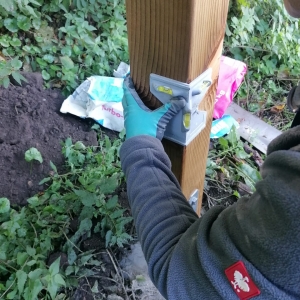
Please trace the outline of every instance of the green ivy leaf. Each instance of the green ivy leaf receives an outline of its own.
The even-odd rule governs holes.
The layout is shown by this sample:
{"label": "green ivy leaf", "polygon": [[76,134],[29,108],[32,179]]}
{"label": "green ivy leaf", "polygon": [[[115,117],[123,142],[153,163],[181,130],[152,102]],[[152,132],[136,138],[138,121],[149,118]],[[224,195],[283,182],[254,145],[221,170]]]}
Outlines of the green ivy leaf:
{"label": "green ivy leaf", "polygon": [[225,138],[221,137],[218,141],[221,146],[222,146],[223,150],[225,150],[229,148],[229,146],[228,142]]}
{"label": "green ivy leaf", "polygon": [[109,194],[115,191],[119,184],[118,177],[118,175],[116,175],[109,178],[105,178],[100,181],[99,185],[100,189],[103,194]]}
{"label": "green ivy leaf", "polygon": [[56,274],[54,277],[54,282],[59,285],[62,286],[66,286],[66,284],[63,278],[60,274]]}
{"label": "green ivy leaf", "polygon": [[86,148],[86,147],[82,142],[78,141],[77,141],[74,146],[74,149],[79,150],[85,150]]}
{"label": "green ivy leaf", "polygon": [[233,196],[237,197],[239,199],[241,197],[238,191],[235,190],[233,193]]}
{"label": "green ivy leaf", "polygon": [[65,146],[68,147],[72,146],[72,139],[69,137],[68,137],[65,142]]}
{"label": "green ivy leaf", "polygon": [[68,251],[68,261],[69,265],[73,265],[77,258],[77,256],[75,252],[72,248],[69,248]]}
{"label": "green ivy leaf", "polygon": [[17,291],[17,287],[15,288],[14,289],[12,292],[8,293],[6,297],[8,297],[5,299],[15,299],[15,297],[17,293],[18,289]]}
{"label": "green ivy leaf", "polygon": [[4,88],[8,88],[10,84],[10,81],[8,77],[5,77],[2,79],[2,83]]}
{"label": "green ivy leaf", "polygon": [[37,56],[36,60],[38,64],[42,67],[47,67],[48,65],[48,63],[44,60],[38,57]]}
{"label": "green ivy leaf", "polygon": [[30,3],[34,4],[38,6],[41,6],[41,2],[40,4],[39,2],[34,0],[30,0]]}
{"label": "green ivy leaf", "polygon": [[36,268],[33,272],[32,270],[28,275],[28,279],[29,278],[33,281],[34,281],[40,278],[44,271],[43,269],[39,268],[37,270]]}
{"label": "green ivy leaf", "polygon": [[38,197],[36,196],[34,196],[28,199],[27,200],[28,203],[33,207],[37,207],[41,204]]}
{"label": "green ivy leaf", "polygon": [[49,270],[51,277],[52,277],[57,274],[59,273],[60,261],[60,257],[59,257],[50,265]]}
{"label": "green ivy leaf", "polygon": [[33,51],[31,46],[26,45],[22,47],[22,51],[23,49],[24,51],[29,53],[34,54],[34,51]]}
{"label": "green ivy leaf", "polygon": [[70,57],[72,54],[72,48],[70,46],[66,46],[61,49],[61,54],[64,56]]}
{"label": "green ivy leaf", "polygon": [[249,153],[248,155],[243,149],[237,149],[235,153],[236,157],[240,159],[245,159],[249,157]]}
{"label": "green ivy leaf", "polygon": [[16,71],[13,71],[11,74],[14,79],[21,85],[22,84],[21,80],[25,81],[26,83],[27,81],[25,77],[23,77],[23,75]]}
{"label": "green ivy leaf", "polygon": [[37,16],[33,8],[28,5],[25,5],[25,8],[29,15],[34,16],[32,17],[37,17]]}
{"label": "green ivy leaf", "polygon": [[27,230],[25,228],[21,228],[17,230],[18,236],[19,237],[25,237],[27,233]]}
{"label": "green ivy leaf", "polygon": [[25,263],[28,257],[28,254],[25,252],[19,252],[17,255],[17,263],[19,266],[23,266]]}
{"label": "green ivy leaf", "polygon": [[30,29],[31,25],[30,19],[28,17],[21,15],[20,14],[17,18],[17,26],[21,29],[25,31],[28,31]]}
{"label": "green ivy leaf", "polygon": [[124,139],[126,134],[126,130],[124,129],[119,133],[119,137],[122,141]]}
{"label": "green ivy leaf", "polygon": [[13,1],[1,0],[0,1],[0,6],[1,6],[7,11],[14,11],[15,9],[15,5]]}
{"label": "green ivy leaf", "polygon": [[40,162],[41,164],[43,161],[43,159],[41,153],[35,148],[33,147],[31,148],[25,152],[25,159],[27,162],[31,162],[32,160],[36,160]]}
{"label": "green ivy leaf", "polygon": [[74,68],[74,64],[72,60],[67,56],[63,56],[59,58],[61,59],[60,60],[63,66],[68,70],[72,69]]}
{"label": "green ivy leaf", "polygon": [[240,138],[238,134],[235,126],[233,126],[226,138],[226,139],[229,143],[232,146],[236,146]]}
{"label": "green ivy leaf", "polygon": [[52,77],[50,75],[47,71],[43,70],[42,73],[42,77],[44,80],[48,80]]}
{"label": "green ivy leaf", "polygon": [[38,298],[38,294],[42,291],[43,287],[43,285],[40,279],[36,279],[33,284],[33,288],[31,292],[31,298],[27,298],[30,299],[36,299]]}
{"label": "green ivy leaf", "polygon": [[55,173],[57,173],[57,169],[53,162],[50,160],[50,166]]}
{"label": "green ivy leaf", "polygon": [[111,219],[116,219],[122,216],[125,210],[124,209],[120,209],[115,211],[110,215]]}
{"label": "green ivy leaf", "polygon": [[32,24],[35,29],[38,30],[40,29],[41,25],[41,19],[40,18],[36,18],[32,20]]}
{"label": "green ivy leaf", "polygon": [[82,51],[81,52],[80,48],[76,45],[73,46],[73,51],[76,55],[80,55]]}
{"label": "green ivy leaf", "polygon": [[31,267],[32,266],[36,264],[36,260],[31,260],[29,261],[28,261],[26,265]]}
{"label": "green ivy leaf", "polygon": [[112,235],[112,231],[111,230],[107,231],[107,232],[105,236],[105,241],[106,249],[111,241]]}
{"label": "green ivy leaf", "polygon": [[14,37],[10,42],[10,45],[14,47],[20,47],[22,43],[21,42],[20,40]]}
{"label": "green ivy leaf", "polygon": [[4,25],[9,31],[14,33],[18,31],[19,29],[17,24],[17,20],[15,19],[6,18],[4,21]]}
{"label": "green ivy leaf", "polygon": [[14,52],[14,48],[10,47],[2,49],[2,54],[5,56],[12,57],[16,55],[15,50]]}
{"label": "green ivy leaf", "polygon": [[91,128],[91,129],[96,130],[96,131],[100,129],[100,125],[96,124],[94,124]]}
{"label": "green ivy leaf", "polygon": [[87,55],[85,58],[84,62],[86,66],[90,67],[90,65],[91,67],[94,61],[93,57],[91,55]]}
{"label": "green ivy leaf", "polygon": [[93,209],[92,209],[88,206],[84,206],[80,213],[79,220],[82,220],[86,218],[91,219],[93,218],[94,213]]}
{"label": "green ivy leaf", "polygon": [[1,46],[6,47],[6,48],[10,46],[10,42],[5,39],[1,39],[0,42]]}
{"label": "green ivy leaf", "polygon": [[55,280],[50,280],[52,281],[48,282],[47,290],[49,293],[51,297],[51,299],[55,299],[55,297],[60,286],[53,281]]}
{"label": "green ivy leaf", "polygon": [[21,68],[23,63],[17,58],[19,57],[16,57],[10,61],[10,63],[13,69],[17,70]]}
{"label": "green ivy leaf", "polygon": [[26,251],[28,255],[32,257],[35,256],[36,252],[36,249],[33,248],[29,246],[26,246]]}
{"label": "green ivy leaf", "polygon": [[86,254],[82,256],[81,255],[80,261],[81,265],[85,266],[84,265],[93,257],[93,254]]}
{"label": "green ivy leaf", "polygon": [[92,227],[92,221],[89,219],[83,219],[85,220],[81,221],[78,231],[78,232],[82,233],[90,231]]}
{"label": "green ivy leaf", "polygon": [[106,204],[106,208],[110,210],[116,207],[118,203],[118,196],[116,195],[114,196],[108,200]]}
{"label": "green ivy leaf", "polygon": [[35,36],[35,40],[39,43],[43,43],[44,40],[43,37],[37,36]]}
{"label": "green ivy leaf", "polygon": [[242,163],[238,166],[240,170],[238,173],[240,174],[240,176],[244,178],[246,184],[250,187],[252,191],[255,191],[255,184],[259,181],[261,180],[261,176],[259,172],[255,169],[250,166],[250,165],[246,163]]}
{"label": "green ivy leaf", "polygon": [[27,279],[27,274],[22,270],[18,270],[16,273],[17,282],[19,294],[21,295],[24,289],[25,284]]}
{"label": "green ivy leaf", "polygon": [[107,150],[111,148],[112,147],[110,139],[109,140],[108,136],[105,136],[105,146]]}
{"label": "green ivy leaf", "polygon": [[41,185],[50,181],[51,179],[51,177],[46,177],[48,178],[45,178],[39,182],[39,185]]}
{"label": "green ivy leaf", "polygon": [[51,65],[50,68],[51,69],[55,71],[60,71],[61,69],[61,67],[55,65]]}
{"label": "green ivy leaf", "polygon": [[3,214],[9,212],[10,208],[10,203],[9,199],[5,198],[0,198],[0,214]]}
{"label": "green ivy leaf", "polygon": [[72,266],[68,266],[65,271],[65,275],[67,276],[71,275],[74,271],[74,267]]}
{"label": "green ivy leaf", "polygon": [[54,56],[50,54],[47,54],[43,56],[43,60],[49,63],[50,64],[52,64],[54,62],[55,58]]}
{"label": "green ivy leaf", "polygon": [[78,196],[82,203],[84,205],[88,207],[92,207],[96,202],[97,198],[97,195],[93,193],[83,190],[73,190],[76,195]]}
{"label": "green ivy leaf", "polygon": [[11,73],[11,69],[10,71],[9,67],[7,63],[6,65],[0,68],[0,77],[5,77],[10,75]]}

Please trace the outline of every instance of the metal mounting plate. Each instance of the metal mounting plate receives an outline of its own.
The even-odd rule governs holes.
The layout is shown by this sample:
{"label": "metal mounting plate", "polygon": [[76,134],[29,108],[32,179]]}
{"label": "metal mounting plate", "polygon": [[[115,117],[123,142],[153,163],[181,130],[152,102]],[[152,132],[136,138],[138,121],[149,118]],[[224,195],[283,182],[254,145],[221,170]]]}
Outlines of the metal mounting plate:
{"label": "metal mounting plate", "polygon": [[191,205],[195,212],[197,212],[198,201],[199,197],[199,190],[195,190],[191,196],[189,200],[189,204]]}
{"label": "metal mounting plate", "polygon": [[[212,83],[212,69],[210,68],[189,84],[154,74],[150,74],[150,90],[153,95],[164,104],[170,102],[172,98],[180,96],[184,98],[187,102],[186,107],[171,120],[167,127],[164,137],[177,143],[183,145],[187,145],[206,127],[206,118],[207,112],[198,110],[198,107]],[[190,125],[188,128],[185,126],[184,117],[189,114],[190,116]]]}

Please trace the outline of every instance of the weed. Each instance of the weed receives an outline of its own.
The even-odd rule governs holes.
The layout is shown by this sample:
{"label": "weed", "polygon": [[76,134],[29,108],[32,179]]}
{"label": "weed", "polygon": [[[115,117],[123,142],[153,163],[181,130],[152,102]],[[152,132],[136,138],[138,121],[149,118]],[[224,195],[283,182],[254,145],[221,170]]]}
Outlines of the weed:
{"label": "weed", "polygon": [[8,87],[10,80],[9,75],[12,75],[18,83],[25,78],[18,72],[23,66],[23,70],[32,71],[40,71],[46,83],[46,87],[54,86],[64,89],[65,94],[70,94],[83,80],[92,75],[109,75],[121,60],[128,62],[126,22],[124,17],[125,11],[124,0],[82,0],[78,1],[62,0],[16,0],[8,1],[0,0],[0,26],[2,33],[0,39],[1,51],[0,62],[0,85]]}
{"label": "weed", "polygon": [[[220,138],[216,141],[214,149],[209,152],[206,171],[206,190],[209,190],[209,186],[215,186],[220,190],[231,196],[233,195],[239,198],[240,196],[238,191],[236,188],[240,181],[248,187],[246,189],[249,194],[255,191],[255,185],[261,178],[259,171],[257,170],[257,166],[261,164],[261,162],[255,165],[255,159],[253,156],[254,151],[248,146],[243,143],[237,133],[237,132],[234,126],[229,134],[224,138]],[[223,199],[216,199],[215,202],[219,202]],[[245,148],[251,150],[246,152]]]}
{"label": "weed", "polygon": [[[92,75],[111,75],[111,71],[115,68],[120,61],[128,62],[127,30],[126,25],[124,0],[14,0],[8,1],[0,0],[0,26],[1,30],[0,85],[7,87],[12,76],[19,83],[24,79],[18,70],[40,71],[46,83],[46,87],[55,87],[62,88],[65,94],[70,94],[83,80]],[[245,105],[250,112],[257,112],[268,109],[275,104],[282,104],[291,86],[297,83],[300,70],[300,63],[298,58],[299,46],[299,21],[288,16],[283,7],[282,0],[270,0],[258,2],[251,0],[233,0],[228,19],[224,49],[225,54],[246,62],[249,68],[245,82],[238,94],[238,102]],[[284,128],[291,121],[287,113],[282,116],[289,118],[280,128]]]}
{"label": "weed", "polygon": [[26,161],[31,163],[30,173],[31,175],[32,169],[32,165],[34,160],[39,161],[41,164],[43,161],[43,159],[41,153],[35,148],[33,147],[31,148],[25,152],[25,159]]}
{"label": "weed", "polygon": [[236,0],[236,5],[231,6],[226,33],[225,46],[225,50],[226,54],[232,56],[236,59],[246,62],[249,70],[244,84],[239,91],[238,96],[238,102],[245,105],[248,110],[252,112],[258,112],[270,109],[273,105],[285,103],[285,98],[293,85],[297,84],[300,71],[299,50],[299,20],[288,17],[281,0],[256,1],[248,0]]}
{"label": "weed", "polygon": [[[50,175],[39,183],[47,186],[45,192],[34,196],[27,200],[28,206],[14,208],[10,207],[9,200],[0,197],[0,298],[33,300],[38,299],[55,299],[57,293],[65,288],[71,288],[77,285],[77,278],[94,274],[87,265],[98,266],[102,264],[94,257],[93,250],[84,253],[80,248],[83,241],[90,236],[96,234],[105,241],[106,247],[117,245],[121,247],[132,238],[126,231],[126,225],[132,221],[131,217],[124,216],[125,210],[119,204],[115,191],[123,179],[118,153],[121,145],[121,139],[112,140],[105,136],[98,147],[89,147],[80,142],[73,143],[69,137],[62,145],[63,153],[66,159],[66,172],[60,174],[54,164],[50,162],[52,170]],[[59,251],[67,254],[68,266],[64,273],[59,267],[60,263],[59,258],[48,267],[46,261],[50,254]],[[41,159],[31,148],[28,153],[28,159]],[[73,220],[77,220],[79,225],[75,231],[71,231],[70,225]]]}

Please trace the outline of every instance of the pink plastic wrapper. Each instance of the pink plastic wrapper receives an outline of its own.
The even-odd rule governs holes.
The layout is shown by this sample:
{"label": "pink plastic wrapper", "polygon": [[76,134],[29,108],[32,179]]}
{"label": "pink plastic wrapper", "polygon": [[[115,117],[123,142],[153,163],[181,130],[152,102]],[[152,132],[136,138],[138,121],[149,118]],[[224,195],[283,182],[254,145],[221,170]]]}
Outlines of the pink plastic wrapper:
{"label": "pink plastic wrapper", "polygon": [[223,56],[221,57],[219,78],[215,105],[213,117],[217,119],[221,118],[232,101],[236,92],[240,86],[247,72],[247,68],[246,64],[240,61],[235,60],[228,57]]}

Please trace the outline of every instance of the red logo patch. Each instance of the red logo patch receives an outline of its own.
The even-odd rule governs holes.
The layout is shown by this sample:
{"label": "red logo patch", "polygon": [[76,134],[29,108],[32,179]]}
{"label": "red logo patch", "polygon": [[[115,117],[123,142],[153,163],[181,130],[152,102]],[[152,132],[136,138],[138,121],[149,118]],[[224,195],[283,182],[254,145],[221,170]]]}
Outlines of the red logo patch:
{"label": "red logo patch", "polygon": [[243,300],[247,300],[257,296],[260,295],[260,291],[251,278],[243,262],[239,261],[237,263],[225,270],[225,273],[228,279],[239,299]]}

